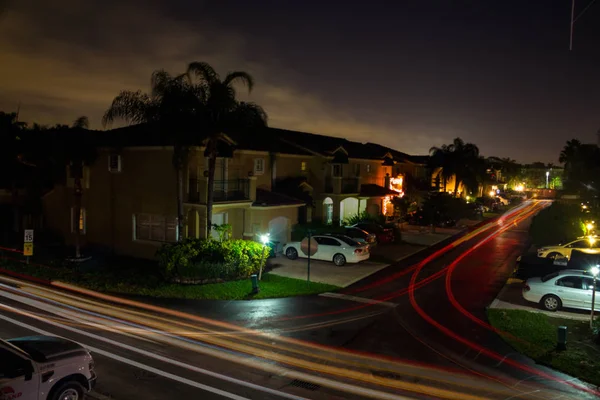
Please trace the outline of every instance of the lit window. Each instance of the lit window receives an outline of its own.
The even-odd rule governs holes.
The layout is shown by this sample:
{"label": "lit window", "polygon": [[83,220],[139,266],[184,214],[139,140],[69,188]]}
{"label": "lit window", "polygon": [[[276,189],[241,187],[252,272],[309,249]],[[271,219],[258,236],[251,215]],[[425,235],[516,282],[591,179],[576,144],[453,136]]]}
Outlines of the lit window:
{"label": "lit window", "polygon": [[258,159],[254,159],[254,174],[256,175],[260,175],[264,174],[265,167],[264,164],[264,159],[262,158],[256,158]]}
{"label": "lit window", "polygon": [[176,242],[178,237],[177,228],[177,217],[166,217],[161,215],[141,214],[136,214],[134,217],[134,223],[135,227],[134,238],[136,240],[143,240],[163,242]]}
{"label": "lit window", "polygon": [[306,171],[307,166],[305,161],[302,161],[301,164],[301,171]]}

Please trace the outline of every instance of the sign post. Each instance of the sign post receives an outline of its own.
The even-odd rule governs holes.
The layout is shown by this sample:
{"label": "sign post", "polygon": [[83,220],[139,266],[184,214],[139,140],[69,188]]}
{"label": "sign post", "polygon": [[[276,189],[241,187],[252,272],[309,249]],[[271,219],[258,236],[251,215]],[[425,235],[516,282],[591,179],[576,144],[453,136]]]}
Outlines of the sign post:
{"label": "sign post", "polygon": [[301,250],[307,257],[307,282],[310,282],[310,267],[311,257],[317,252],[318,248],[318,244],[312,236],[312,231],[308,229],[308,236],[302,240],[301,245]]}
{"label": "sign post", "polygon": [[24,244],[23,253],[25,257],[26,255],[26,263],[29,264],[29,257],[33,255],[33,250],[34,230],[32,229],[26,229],[24,233]]}

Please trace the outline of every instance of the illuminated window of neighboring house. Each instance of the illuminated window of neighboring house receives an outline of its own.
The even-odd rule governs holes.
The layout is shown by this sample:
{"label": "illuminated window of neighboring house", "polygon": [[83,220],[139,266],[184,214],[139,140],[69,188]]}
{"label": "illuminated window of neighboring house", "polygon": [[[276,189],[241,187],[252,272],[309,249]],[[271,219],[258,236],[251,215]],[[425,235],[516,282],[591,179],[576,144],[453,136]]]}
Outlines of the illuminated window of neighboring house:
{"label": "illuminated window of neighboring house", "polygon": [[258,159],[254,159],[254,174],[256,175],[260,175],[264,174],[265,168],[264,162],[265,162],[263,158],[256,158]]}
{"label": "illuminated window of neighboring house", "polygon": [[301,171],[306,171],[307,166],[305,161],[302,161],[301,164]]}
{"label": "illuminated window of neighboring house", "polygon": [[371,166],[372,165],[368,164],[366,166],[366,172],[369,173],[371,172]]}
{"label": "illuminated window of neighboring house", "polygon": [[142,240],[162,242],[176,242],[178,237],[177,217],[166,217],[161,215],[147,214],[136,214],[134,217],[134,240]]}
{"label": "illuminated window of neighboring house", "polygon": [[[79,231],[82,235],[86,233],[87,226],[86,219],[86,212],[85,208],[81,208],[78,223],[79,227]],[[77,228],[76,221],[77,220],[76,216],[76,212],[74,207],[72,207],[71,210],[71,233],[75,233]]]}

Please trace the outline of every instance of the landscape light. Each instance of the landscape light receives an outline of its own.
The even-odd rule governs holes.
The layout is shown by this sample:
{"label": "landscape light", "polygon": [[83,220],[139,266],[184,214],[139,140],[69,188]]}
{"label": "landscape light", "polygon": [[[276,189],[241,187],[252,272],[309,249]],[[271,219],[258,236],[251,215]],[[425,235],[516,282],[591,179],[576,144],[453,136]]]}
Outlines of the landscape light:
{"label": "landscape light", "polygon": [[260,241],[265,245],[269,242],[269,238],[270,234],[266,233],[268,234],[264,234],[260,235]]}

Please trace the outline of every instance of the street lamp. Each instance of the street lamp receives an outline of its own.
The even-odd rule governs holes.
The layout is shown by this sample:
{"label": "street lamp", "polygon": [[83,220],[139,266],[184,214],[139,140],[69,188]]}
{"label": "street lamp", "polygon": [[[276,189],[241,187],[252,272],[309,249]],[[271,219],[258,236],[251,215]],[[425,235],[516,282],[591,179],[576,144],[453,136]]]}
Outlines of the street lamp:
{"label": "street lamp", "polygon": [[549,178],[550,172],[548,171],[546,171],[546,189],[548,189],[549,185]]}
{"label": "street lamp", "polygon": [[[259,236],[259,238],[262,244],[266,247],[268,244],[270,240],[270,235],[268,232],[267,234],[263,234]],[[262,257],[259,271],[258,280],[261,280],[262,278],[263,265],[265,260],[265,253],[263,248],[263,257]]]}
{"label": "street lamp", "polygon": [[598,265],[595,266],[590,269],[592,270],[590,270],[593,276],[593,286],[591,310],[590,319],[590,329],[592,329],[593,331],[594,313],[596,285],[596,280],[597,276],[600,271],[600,269]]}

